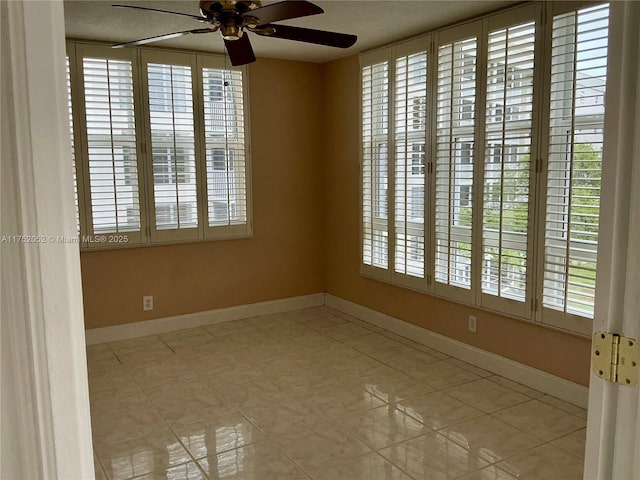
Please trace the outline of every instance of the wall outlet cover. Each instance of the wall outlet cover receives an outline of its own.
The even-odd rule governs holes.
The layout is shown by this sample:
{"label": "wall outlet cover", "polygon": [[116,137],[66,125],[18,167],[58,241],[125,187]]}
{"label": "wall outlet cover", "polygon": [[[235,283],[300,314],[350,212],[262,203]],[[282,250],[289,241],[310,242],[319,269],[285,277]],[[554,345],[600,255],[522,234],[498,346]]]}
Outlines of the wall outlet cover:
{"label": "wall outlet cover", "polygon": [[153,310],[153,296],[143,296],[143,310],[145,311],[149,311]]}
{"label": "wall outlet cover", "polygon": [[474,334],[477,330],[477,318],[474,316],[469,316],[468,322],[468,327],[469,331],[474,332]]}

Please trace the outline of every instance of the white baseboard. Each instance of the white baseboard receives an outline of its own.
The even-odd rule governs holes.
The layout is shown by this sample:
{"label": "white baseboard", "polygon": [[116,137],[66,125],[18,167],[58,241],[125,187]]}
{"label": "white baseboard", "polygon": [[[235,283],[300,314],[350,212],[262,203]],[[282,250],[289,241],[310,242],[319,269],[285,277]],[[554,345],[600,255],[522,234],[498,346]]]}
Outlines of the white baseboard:
{"label": "white baseboard", "polygon": [[504,357],[483,350],[415,325],[330,294],[326,294],[326,305],[332,308],[432,348],[499,375],[586,409],[588,402],[588,388],[570,381]]}
{"label": "white baseboard", "polygon": [[264,315],[325,305],[325,293],[318,293],[308,295],[242,305],[219,309],[126,324],[85,330],[86,344],[91,345],[162,333],[183,329],[219,323]]}
{"label": "white baseboard", "polygon": [[489,352],[371,309],[330,294],[319,293],[238,306],[121,325],[86,330],[86,344],[91,345],[219,323],[253,317],[325,305],[332,308],[472,364],[489,371],[579,406],[586,408],[588,401],[588,388],[507,358]]}

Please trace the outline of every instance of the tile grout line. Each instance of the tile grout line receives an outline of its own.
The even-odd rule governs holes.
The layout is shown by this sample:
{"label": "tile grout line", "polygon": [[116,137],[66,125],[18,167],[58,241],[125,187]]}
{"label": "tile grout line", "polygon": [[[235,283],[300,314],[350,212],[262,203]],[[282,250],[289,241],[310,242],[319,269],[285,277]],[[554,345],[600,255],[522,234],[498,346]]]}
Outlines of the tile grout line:
{"label": "tile grout line", "polygon": [[[161,418],[163,422],[179,443],[187,453],[191,459],[191,461],[182,463],[177,465],[169,466],[170,469],[178,466],[194,463],[207,480],[209,478],[203,470],[197,460],[188,448],[184,444],[171,425],[164,417],[153,403],[147,392],[145,390],[133,376],[129,372],[130,368],[123,364],[123,367],[126,369],[126,373],[130,375],[132,380],[140,390],[147,400],[147,403],[156,414]],[[118,443],[123,443],[132,439],[144,437],[148,435],[143,435],[140,437],[133,437]],[[132,476],[125,480],[135,479],[137,475]],[[140,475],[147,475],[155,472],[147,472]],[[173,351],[169,345],[165,345],[174,352],[177,356],[177,352]],[[159,340],[164,343],[162,339],[158,335]],[[115,351],[114,352],[119,360],[121,361]],[[97,458],[100,458],[99,454]]]}
{"label": "tile grout line", "polygon": [[[357,358],[367,358],[387,367],[397,373],[405,375],[418,384],[426,386],[424,387],[432,388],[427,382],[413,376],[405,370],[389,364],[372,356],[379,351],[390,350],[404,346],[411,348],[417,352],[423,353],[429,356],[429,353],[425,351],[384,334],[387,333],[394,333],[384,329],[374,330],[368,329],[364,324],[368,323],[362,320],[357,322],[334,314],[332,309],[328,307],[324,307],[329,314],[335,317],[345,320],[346,324],[353,324],[368,330],[369,332],[342,338],[337,338],[327,334],[325,330],[333,326],[315,328],[306,324],[306,322],[293,318],[297,325],[301,325],[323,337],[333,341],[340,345],[357,353],[356,357],[349,357],[350,359]],[[517,453],[504,457],[494,462],[490,462],[486,465],[481,468],[483,469],[493,465],[503,471],[498,464],[516,456],[525,454],[535,449],[547,446],[556,441],[574,434],[585,427],[578,428],[551,440],[545,440],[535,436],[493,415],[504,410],[518,406],[531,401],[537,400],[549,407],[562,412],[564,414],[583,420],[580,416],[569,411],[568,408],[562,408],[543,400],[544,394],[539,397],[532,397],[526,393],[520,392],[508,386],[494,381],[493,378],[500,377],[494,374],[487,376],[478,375],[469,369],[464,368],[464,366],[449,363],[453,366],[477,377],[473,379],[452,385],[436,389],[430,392],[412,395],[408,395],[406,398],[416,397],[420,395],[429,395],[433,393],[442,393],[451,397],[472,408],[476,408],[471,403],[453,396],[448,393],[449,390],[481,380],[486,379],[508,390],[526,396],[526,400],[519,401],[513,404],[491,412],[485,412],[477,409],[483,414],[475,419],[488,417],[501,422],[513,428],[522,433],[532,437],[543,443]],[[149,395],[136,379],[131,375],[130,367],[126,366],[118,354],[110,344],[110,341],[105,343],[117,360],[120,366],[124,368],[125,372],[142,392],[148,404],[162,420],[172,434],[205,477],[207,476],[204,472],[198,460],[185,445],[177,434],[172,425],[164,417],[153,403]],[[378,408],[390,408],[395,410],[413,420],[420,422],[428,431],[445,438],[468,451],[470,450],[447,436],[440,433],[442,429],[452,427],[472,420],[463,420],[441,428],[435,429],[425,424],[416,418],[396,408],[398,401],[392,402],[384,399],[381,395],[374,392],[367,392],[373,397],[383,402],[384,406],[372,407],[346,414],[351,416],[366,412]],[[216,388],[212,386],[213,390],[220,394],[231,407],[251,425],[264,436],[265,439],[272,444],[307,477],[312,478],[311,474],[306,471],[301,465],[290,457],[280,444],[250,419],[248,415],[244,413],[245,408],[239,406],[234,402],[230,401],[227,396],[223,394]],[[388,348],[366,352],[344,342],[373,334],[378,334],[398,343],[397,347]],[[418,435],[409,437],[377,449],[371,448],[367,442],[363,442],[360,436],[347,427],[343,427],[346,433],[355,437],[371,451],[361,456],[365,456],[374,453],[393,466],[411,478],[413,478],[409,473],[404,470],[380,453],[380,451],[389,447],[418,438],[427,433],[422,433]],[[160,342],[168,348],[177,359],[183,362],[182,354],[158,335],[152,335],[159,338]],[[223,453],[239,449],[259,442],[263,440],[257,440],[244,445],[224,450],[219,452],[217,450],[214,455],[219,455]],[[437,358],[432,362],[426,363],[429,365],[434,365],[440,362],[446,362],[450,359],[455,357],[446,356],[445,358]],[[280,340],[291,341],[298,337],[297,334],[290,337],[271,336],[276,341]],[[559,447],[552,447],[558,449],[572,457],[580,459],[578,456]],[[339,418],[327,417],[327,421],[331,424],[336,424],[340,421]],[[207,330],[207,334],[211,337],[211,341],[219,339]],[[275,377],[274,381],[282,387],[286,389],[287,385],[281,384]],[[96,457],[102,468],[102,459],[96,453]],[[345,375],[347,371],[337,373],[337,378]],[[252,384],[251,379],[239,385]],[[272,327],[264,328],[264,333],[268,334],[268,332]],[[202,377],[199,373],[195,378],[201,381]],[[310,366],[305,365],[301,369],[302,372]],[[546,397],[553,398],[557,398],[547,394]],[[463,476],[472,473],[467,471]],[[239,336],[245,333],[240,331]],[[203,420],[199,420],[191,423],[196,423]],[[192,461],[180,464],[185,465]],[[406,338],[407,342],[412,341]],[[430,349],[437,352],[442,353],[436,350]],[[106,474],[104,468],[102,472]],[[359,377],[365,377],[363,374]],[[259,318],[262,316],[252,317]],[[202,457],[201,460],[207,457]],[[301,337],[305,335],[299,335]]]}

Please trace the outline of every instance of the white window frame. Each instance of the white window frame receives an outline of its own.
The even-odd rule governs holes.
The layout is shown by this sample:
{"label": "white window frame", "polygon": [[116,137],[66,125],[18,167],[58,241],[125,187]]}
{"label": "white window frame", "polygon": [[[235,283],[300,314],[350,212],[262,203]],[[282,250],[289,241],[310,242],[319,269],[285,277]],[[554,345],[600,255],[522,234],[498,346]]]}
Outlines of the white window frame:
{"label": "white window frame", "polygon": [[[360,240],[361,264],[360,271],[363,276],[384,281],[391,282],[391,270],[389,266],[389,231],[391,223],[389,211],[389,191],[390,179],[388,174],[391,148],[389,141],[389,131],[391,119],[391,65],[392,61],[390,50],[384,49],[368,53],[360,57],[360,70],[377,65],[386,64],[388,78],[387,105],[387,134],[371,133],[366,146],[364,139],[364,124],[362,114],[360,118],[360,129],[362,133],[360,145],[361,151],[360,177],[364,180],[360,183],[361,210],[360,215]],[[387,218],[377,217],[374,213],[378,190],[374,184],[377,178],[374,174],[375,165],[367,165],[368,160],[372,162],[378,151],[386,145],[387,167],[386,190],[384,199],[387,213]],[[387,264],[386,268],[378,265],[374,260],[376,256],[376,246],[374,238],[377,231],[387,234],[387,249],[377,255],[385,258]],[[364,197],[370,198],[369,212],[364,206]],[[364,100],[364,93],[361,81],[360,98],[360,106]],[[370,233],[370,243],[368,247],[364,237]],[[368,252],[371,258],[371,264],[364,260]],[[367,158],[367,151],[371,158]]]}
{"label": "white window frame", "polygon": [[[202,164],[198,161],[202,156],[202,144],[198,140],[202,124],[196,121],[196,113],[199,109],[198,96],[199,89],[196,72],[197,68],[195,55],[142,49],[141,54],[142,99],[145,110],[144,126],[147,126],[144,138],[147,168],[146,173],[149,218],[148,229],[151,243],[178,241],[193,241],[203,237],[202,193],[203,185]],[[158,228],[156,216],[155,181],[154,183],[153,154],[154,148],[151,127],[151,115],[172,114],[170,110],[157,110],[151,111],[150,102],[148,64],[158,64],[170,66],[189,67],[191,76],[192,110],[191,120],[194,126],[193,143],[195,162],[195,197],[197,226],[193,227],[163,228]],[[176,211],[185,211],[183,206]]]}
{"label": "white window frame", "polygon": [[[429,240],[425,248],[425,278],[415,282],[409,282],[394,272],[393,257],[394,248],[393,169],[389,172],[387,193],[388,217],[388,268],[372,267],[361,262],[361,275],[515,318],[587,335],[591,330],[592,320],[576,315],[542,308],[543,265],[546,198],[546,160],[548,141],[549,80],[551,75],[551,38],[553,17],[560,14],[606,3],[602,1],[584,1],[572,2],[545,2],[512,7],[500,12],[421,36],[411,40],[362,54],[360,58],[361,68],[382,61],[388,62],[389,76],[388,123],[391,129],[388,135],[389,167],[394,165],[394,94],[395,86],[394,63],[401,46],[426,39],[429,44],[427,66],[427,130],[425,148],[425,167],[429,176],[425,186],[425,232]],[[529,181],[526,254],[527,262],[526,281],[523,301],[497,296],[482,291],[482,218],[485,162],[490,160],[492,146],[486,131],[488,41],[490,32],[503,28],[512,27],[534,21],[535,29],[533,87],[531,106]],[[439,46],[460,41],[477,35],[476,100],[476,119],[473,127],[474,145],[473,185],[470,193],[472,200],[472,252],[470,265],[462,273],[471,277],[471,289],[467,290],[435,281],[435,213],[436,177],[433,163],[436,159],[436,105],[438,53]],[[503,111],[501,115],[506,116],[517,114],[518,104],[515,109]],[[517,86],[519,81],[516,75],[510,75],[507,81]],[[363,242],[363,226],[361,222],[361,242]],[[550,19],[543,24],[543,18]],[[514,154],[506,151],[500,154]]]}
{"label": "white window frame", "polygon": [[[482,277],[482,266],[476,267],[476,304],[482,307],[524,319],[533,319],[533,289],[535,268],[534,255],[535,250],[536,194],[536,161],[539,157],[539,128],[540,90],[537,86],[542,84],[544,79],[541,75],[540,61],[543,57],[542,26],[543,5],[533,4],[488,17],[484,19],[484,26],[482,51],[487,53],[489,33],[498,30],[534,21],[535,29],[533,88],[532,108],[530,156],[527,231],[527,247],[526,251],[527,265],[525,285],[525,296],[523,301],[497,296],[483,292],[481,287]],[[482,219],[477,222],[476,237],[476,245],[479,249],[475,257],[484,263],[482,248]],[[486,95],[487,88],[486,84],[487,72],[481,73],[480,82],[482,92]],[[475,197],[479,215],[484,208],[483,201],[483,195]],[[484,154],[478,157],[482,171],[478,179],[484,179]],[[483,125],[482,137],[484,144],[487,134]]]}
{"label": "white window frame", "polygon": [[[428,269],[424,266],[424,276],[420,277],[396,271],[396,228],[395,201],[396,179],[395,175],[396,159],[395,96],[396,59],[426,51],[428,66],[430,61],[429,49],[431,42],[431,35],[425,35],[392,47],[371,52],[360,57],[360,69],[386,61],[388,68],[388,103],[387,134],[380,137],[378,144],[387,144],[387,182],[386,195],[387,217],[377,228],[387,231],[387,247],[386,251],[387,269],[366,264],[363,257],[365,246],[363,237],[365,228],[363,217],[365,211],[361,210],[360,234],[361,248],[361,275],[423,292],[427,291],[427,281]],[[427,220],[429,216],[429,205],[427,201],[429,187],[427,182],[430,145],[427,135],[430,130],[429,107],[431,100],[429,84],[433,81],[428,67],[427,76],[425,130],[424,134],[405,133],[407,144],[424,143],[425,167],[424,175],[413,175],[412,171],[408,172],[411,177],[423,177],[423,182],[418,186],[425,186],[424,207],[425,222],[416,229],[407,228],[407,245],[413,242],[408,237],[420,236],[424,238],[424,260],[428,258],[427,240],[430,234]],[[405,256],[417,257],[414,249],[409,248]],[[361,163],[361,179],[365,173],[367,166]],[[371,255],[376,256],[372,238]],[[361,183],[361,194],[364,194],[365,183]],[[375,228],[375,219],[372,218],[372,233]],[[407,197],[411,189],[407,186]],[[407,158],[412,158],[410,150]],[[409,108],[407,115],[412,114]],[[361,89],[361,105],[363,93]],[[374,207],[372,198],[372,213]],[[375,189],[371,186],[372,194]],[[409,163],[409,168],[414,167]]]}
{"label": "white window frame", "polygon": [[[430,127],[429,107],[432,103],[430,85],[433,81],[431,63],[432,56],[430,52],[431,36],[427,35],[393,46],[390,91],[391,95],[390,112],[390,155],[389,159],[390,177],[388,205],[390,215],[389,256],[393,265],[392,274],[392,282],[410,289],[426,291],[425,281],[428,275],[428,245],[429,231],[427,194],[428,190],[428,169],[430,144],[427,138]],[[425,52],[427,62],[425,96],[420,102],[407,102],[405,113],[406,117],[405,122],[410,128],[402,134],[398,131],[396,114],[397,104],[397,60],[402,58]],[[404,187],[405,202],[403,209],[408,217],[409,203],[413,188],[424,188],[423,200],[424,212],[423,222],[410,220],[399,221],[396,193],[397,185],[399,181],[398,162],[398,139],[401,135],[406,148],[403,168],[407,169]],[[410,274],[408,265],[405,272],[399,272],[396,260],[403,257],[406,265],[421,257],[417,253],[421,248],[423,252],[422,273]],[[424,153],[423,172],[414,174],[414,145],[423,145],[424,152],[418,150],[418,157]],[[415,105],[420,105],[419,112],[424,113],[424,120],[416,126],[414,109]],[[404,250],[400,254],[397,239],[399,231],[405,231]],[[420,247],[419,238],[423,239]],[[413,186],[410,182],[417,182]]]}
{"label": "white window frame", "polygon": [[[481,85],[483,85],[482,52],[482,21],[475,21],[439,32],[435,35],[434,56],[433,62],[434,70],[434,75],[438,75],[439,55],[440,47],[446,45],[469,39],[476,38],[475,105],[475,122],[460,132],[456,131],[455,144],[470,144],[470,136],[473,136],[473,148],[471,152],[473,156],[472,169],[472,186],[471,197],[477,199],[481,197],[478,192],[479,184],[477,180],[479,164],[482,160],[481,152],[483,135],[482,130],[484,124],[479,113],[482,99],[484,98]],[[473,304],[474,300],[476,282],[473,275],[476,266],[471,262],[469,273],[471,284],[470,289],[460,288],[450,284],[439,282],[436,278],[436,267],[437,243],[435,226],[437,205],[436,197],[437,193],[437,176],[436,171],[438,167],[437,132],[435,127],[432,134],[432,142],[433,146],[432,157],[436,163],[433,168],[433,173],[430,178],[431,184],[433,212],[431,222],[434,226],[431,238],[430,256],[432,260],[432,274],[431,290],[433,294],[461,302]],[[471,254],[473,259],[477,249],[478,241],[475,234],[478,230],[476,223],[477,201],[472,209],[471,224]],[[466,228],[453,226],[449,237],[456,237],[456,230]],[[435,126],[437,113],[436,107],[432,113],[433,122]],[[434,104],[438,102],[437,89],[436,85]],[[456,122],[466,122],[468,119],[460,118]],[[454,122],[453,114],[450,123]]]}
{"label": "white window frame", "polygon": [[[146,223],[145,184],[143,177],[144,167],[143,159],[142,122],[141,102],[135,102],[136,94],[135,83],[139,74],[136,50],[118,50],[99,45],[77,43],[70,56],[74,53],[75,59],[75,71],[71,70],[72,103],[75,107],[74,130],[77,141],[75,156],[78,173],[78,192],[81,223],[80,240],[80,245],[82,249],[103,248],[111,248],[126,245],[146,243],[146,233],[144,227]],[[136,155],[140,225],[140,230],[136,231],[116,232],[109,234],[93,230],[93,208],[91,198],[91,188],[89,166],[88,139],[87,135],[84,78],[83,62],[84,58],[93,58],[123,60],[130,61],[132,66],[132,78],[134,86],[134,115],[136,142]]]}
{"label": "white window frame", "polygon": [[[246,66],[233,67],[220,55],[182,53],[153,48],[139,48],[113,49],[106,45],[93,42],[67,41],[67,47],[70,69],[71,98],[76,166],[80,233],[79,240],[81,249],[86,250],[134,247],[159,244],[246,238],[252,237],[251,155],[250,148],[248,79]],[[140,230],[102,235],[92,229],[92,210],[88,158],[84,92],[83,61],[85,57],[131,61],[132,67],[136,148],[137,184],[140,209]],[[191,85],[192,89],[196,188],[198,226],[194,228],[158,229],[155,224],[155,213],[150,118],[147,63],[183,65],[191,67]],[[242,80],[241,92],[243,105],[243,137],[241,143],[237,142],[232,146],[243,151],[245,217],[243,221],[225,222],[209,225],[208,220],[206,144],[204,127],[203,68],[213,68],[240,72]]]}
{"label": "white window frame", "polygon": [[[540,191],[538,208],[540,212],[540,225],[537,242],[538,248],[536,269],[541,277],[540,281],[536,282],[536,303],[535,320],[546,325],[567,330],[588,336],[592,335],[593,319],[568,312],[563,312],[545,307],[543,303],[544,273],[545,239],[546,208],[548,175],[547,161],[548,162],[550,119],[546,114],[542,120],[540,144],[542,154]],[[547,14],[548,22],[552,27],[555,16],[607,3],[607,2],[583,0],[570,2],[553,2],[548,7]],[[543,101],[544,105],[549,105],[551,100],[551,85],[549,81],[544,84]],[[545,51],[552,52],[552,29],[548,28],[544,39]],[[544,69],[546,77],[550,79],[552,64],[550,54],[545,58]],[[597,251],[593,253],[594,259],[597,263]]]}
{"label": "white window frame", "polygon": [[83,123],[76,120],[81,117],[81,104],[82,96],[74,92],[82,80],[81,75],[76,62],[77,57],[76,52],[76,44],[66,44],[66,51],[68,60],[69,74],[68,78],[71,108],[71,116],[70,123],[72,138],[74,178],[75,182],[76,209],[77,223],[79,242],[82,247],[81,236],[81,232],[87,232],[86,216],[84,214],[85,209],[81,204],[83,197],[82,192],[85,191],[84,180],[85,162],[81,161],[83,149],[83,135],[80,126]]}
{"label": "white window frame", "polygon": [[[245,208],[246,221],[242,223],[233,222],[229,220],[228,224],[210,226],[209,221],[207,179],[208,171],[206,161],[206,140],[204,108],[200,108],[198,122],[201,126],[201,139],[203,151],[201,170],[206,173],[202,192],[205,197],[202,209],[204,218],[202,223],[206,238],[215,239],[228,239],[249,237],[252,233],[252,204],[250,139],[251,135],[250,129],[249,114],[250,107],[249,103],[247,69],[241,66],[237,67],[231,66],[225,57],[198,55],[196,60],[197,68],[199,94],[204,100],[203,87],[204,83],[203,76],[203,69],[219,69],[240,72],[243,78],[243,143],[230,142],[225,133],[225,161],[227,165],[227,171],[235,171],[238,175],[244,168],[244,178],[234,177],[236,183],[241,182],[236,186],[242,192],[242,181],[244,182]],[[244,160],[243,165],[234,165],[238,158],[230,158],[229,154],[230,148],[243,149]],[[230,161],[234,162],[233,168],[229,167]],[[224,101],[224,92],[222,92],[222,101]]]}

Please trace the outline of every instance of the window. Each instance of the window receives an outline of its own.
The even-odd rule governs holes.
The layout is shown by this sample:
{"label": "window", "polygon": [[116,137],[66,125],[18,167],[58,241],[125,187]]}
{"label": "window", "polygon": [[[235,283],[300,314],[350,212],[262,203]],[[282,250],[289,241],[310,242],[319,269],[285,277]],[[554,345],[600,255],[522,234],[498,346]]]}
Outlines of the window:
{"label": "window", "polygon": [[198,194],[198,180],[196,176],[196,139],[194,109],[194,81],[193,76],[195,59],[190,55],[170,54],[144,51],[142,55],[143,70],[145,74],[149,125],[147,141],[151,148],[153,174],[150,204],[152,213],[151,228],[152,238],[157,241],[197,239],[199,235]]}
{"label": "window", "polygon": [[180,67],[172,68],[165,65],[148,65],[148,79],[149,107],[152,112],[188,112],[191,98],[191,87],[190,82],[180,81],[180,77],[185,75],[180,71]]}
{"label": "window", "polygon": [[423,176],[425,173],[425,147],[424,143],[413,143],[411,146],[411,176]]}
{"label": "window", "polygon": [[[425,181],[424,152],[426,121],[427,54],[425,50],[406,54],[397,51],[394,73],[395,87],[394,130],[395,155],[394,176],[395,181],[394,204],[394,229],[395,233],[394,244],[394,268],[396,273],[419,278],[424,278],[424,263],[415,261],[415,258],[423,259],[424,253],[418,250],[424,247],[424,216],[417,217],[413,215],[424,211],[424,198],[417,198],[412,192],[424,192]],[[407,118],[406,105],[413,105],[411,118]],[[400,277],[398,281],[405,280]]]}
{"label": "window", "polygon": [[362,242],[364,264],[370,267],[388,269],[388,227],[387,202],[388,178],[387,174],[388,154],[389,63],[388,59],[374,59],[373,63],[363,66],[362,71],[362,139],[363,161],[362,169],[363,181]]}
{"label": "window", "polygon": [[425,278],[425,241],[426,133],[428,119],[426,39],[422,38],[395,47],[390,55],[381,57],[374,54],[364,59],[362,72],[363,132],[363,271],[371,276],[382,275],[376,268],[384,270],[385,279],[412,288],[422,288],[420,280]]}
{"label": "window", "polygon": [[471,207],[471,185],[460,185],[459,194],[459,207]]}
{"label": "window", "polygon": [[604,97],[606,86],[608,4],[555,15],[553,19],[550,112],[544,241],[544,267],[542,291],[543,315],[553,323],[558,323],[564,313],[579,317],[593,318],[596,276],[596,267],[604,121]]}
{"label": "window", "polygon": [[209,223],[211,224],[223,222],[227,223],[238,220],[238,213],[237,208],[240,199],[236,195],[234,190],[229,190],[229,185],[234,185],[236,182],[234,178],[236,174],[234,170],[234,150],[212,149],[207,151],[208,172],[207,177],[207,182],[209,193]]}
{"label": "window", "polygon": [[86,219],[86,227],[79,220],[82,248],[114,246],[108,242],[86,241],[87,236],[114,233],[118,245],[143,245],[149,243],[243,237],[250,236],[249,162],[245,132],[245,74],[243,68],[227,68],[222,57],[133,49],[113,50],[107,47],[69,43],[67,48],[75,62],[69,62],[70,105],[80,105],[72,121],[78,135],[73,136],[75,158],[78,174],[77,184],[79,219]]}
{"label": "window", "polygon": [[240,71],[226,70],[210,63],[202,68],[203,82],[205,143],[207,167],[207,229],[214,229],[218,226],[224,225],[231,229],[241,229],[247,220],[248,211],[246,158],[244,145],[245,141],[245,111],[243,91],[243,77]]}
{"label": "window", "polygon": [[[425,129],[426,113],[426,98],[422,96],[412,98],[412,121],[411,128],[416,131],[420,131]],[[411,83],[415,85],[418,79],[415,78],[411,78]],[[426,81],[426,78],[423,80]]]}
{"label": "window", "polygon": [[158,148],[154,149],[153,160],[154,185],[191,184],[195,176],[195,172],[191,172],[187,167],[184,151],[179,148],[175,150]]}
{"label": "window", "polygon": [[455,162],[460,165],[471,165],[473,162],[473,139],[469,137],[455,137]]}
{"label": "window", "polygon": [[179,223],[182,219],[191,217],[192,215],[193,203],[180,203],[176,204],[170,203],[168,204],[160,204],[156,205],[156,216],[157,220],[160,225],[174,225]]}
{"label": "window", "polygon": [[[209,167],[209,171],[214,172],[225,172],[229,169],[233,169],[233,161],[227,159],[227,155],[227,151],[223,149],[212,149],[207,149],[207,160]],[[232,155],[232,151],[228,153]]]}
{"label": "window", "polygon": [[[569,2],[547,2],[523,6],[362,55],[363,141],[363,275],[513,316],[589,334],[589,319],[593,316],[601,176],[608,25],[608,5],[595,3],[585,7]],[[432,56],[417,46],[432,39]],[[542,41],[550,38],[552,49],[543,51]],[[543,10],[554,21],[542,24]],[[373,125],[384,125],[376,132]]]}
{"label": "window", "polygon": [[[533,103],[533,75],[535,57],[536,25],[534,21],[524,22],[490,31],[488,35],[488,63],[497,66],[488,70],[486,92],[487,110],[500,111],[499,115],[489,116],[484,132],[486,144],[491,145],[490,160],[484,163],[484,189],[482,223],[482,253],[485,263],[482,273],[481,289],[484,296],[482,302],[484,306],[499,305],[500,309],[519,315],[527,314],[521,306],[528,300],[528,285],[530,234],[528,229],[530,192],[530,158],[532,145]],[[511,105],[518,105],[522,112],[517,121],[502,114]],[[508,72],[518,72],[519,82],[506,81],[516,73]],[[486,296],[491,296],[504,301],[499,304]]]}
{"label": "window", "polygon": [[[403,53],[398,49],[396,53],[394,78],[395,88],[394,128],[395,162],[393,172],[395,179],[394,212],[395,247],[394,272],[413,277],[424,278],[424,263],[414,261],[416,255],[411,253],[417,246],[424,245],[424,198],[414,194],[424,192],[425,178],[424,172],[427,94],[427,52],[423,51]],[[407,104],[412,106],[411,117],[406,116]],[[422,216],[414,216],[422,212]]]}
{"label": "window", "polygon": [[[469,291],[471,285],[469,275],[458,275],[459,271],[468,271],[472,246],[471,231],[471,199],[469,194],[464,204],[461,198],[461,192],[466,189],[469,193],[473,183],[473,171],[474,119],[475,115],[477,38],[473,37],[442,44],[438,47],[438,86],[436,94],[436,117],[435,214],[435,290],[446,292],[451,284]],[[454,294],[465,296],[465,293],[454,291]]]}
{"label": "window", "polygon": [[[131,154],[136,151],[138,136],[136,130],[135,112],[133,87],[134,67],[132,60],[125,58],[103,58],[86,53],[81,58],[84,99],[84,130],[89,183],[89,191],[83,193],[89,195],[90,217],[88,234],[126,233],[139,238],[141,227],[141,210],[138,180],[138,166],[131,163]],[[128,178],[135,178],[136,182],[127,181]],[[125,51],[126,57],[131,55]]]}
{"label": "window", "polygon": [[410,217],[419,221],[424,219],[425,213],[425,203],[424,205],[425,190],[424,186],[417,186],[411,188],[411,196],[410,209],[411,207]]}
{"label": "window", "polygon": [[[459,102],[458,117],[459,120],[464,121],[466,120],[471,121],[474,119],[474,101],[464,98],[460,98]],[[473,67],[465,67],[465,78],[471,78],[470,82],[475,82],[473,75],[470,71]]]}

